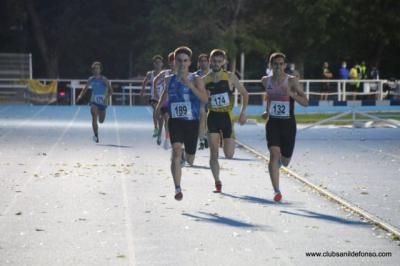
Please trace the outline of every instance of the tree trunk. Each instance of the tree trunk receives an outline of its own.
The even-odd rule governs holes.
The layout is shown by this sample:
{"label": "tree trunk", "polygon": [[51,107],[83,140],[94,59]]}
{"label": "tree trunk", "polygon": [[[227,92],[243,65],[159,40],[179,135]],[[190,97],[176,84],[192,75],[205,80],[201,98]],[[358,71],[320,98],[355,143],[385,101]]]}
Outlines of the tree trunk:
{"label": "tree trunk", "polygon": [[236,3],[234,10],[233,18],[231,26],[232,32],[232,41],[233,39],[232,47],[234,47],[234,51],[231,53],[230,70],[232,73],[236,73],[237,55],[238,50],[236,46],[235,41],[237,36],[237,32],[238,18],[240,12],[242,8],[242,6],[243,0],[238,0]]}
{"label": "tree trunk", "polygon": [[378,52],[376,52],[373,64],[379,69],[379,67],[381,60],[382,56],[385,46],[385,41],[381,40],[378,45],[378,46],[376,50]]}
{"label": "tree trunk", "polygon": [[32,28],[35,38],[37,44],[44,62],[46,67],[47,77],[50,78],[54,78],[58,77],[58,53],[55,51],[50,53],[48,44],[46,40],[45,34],[43,30],[42,24],[39,16],[35,9],[34,5],[34,1],[28,0],[24,0],[25,4],[32,23]]}

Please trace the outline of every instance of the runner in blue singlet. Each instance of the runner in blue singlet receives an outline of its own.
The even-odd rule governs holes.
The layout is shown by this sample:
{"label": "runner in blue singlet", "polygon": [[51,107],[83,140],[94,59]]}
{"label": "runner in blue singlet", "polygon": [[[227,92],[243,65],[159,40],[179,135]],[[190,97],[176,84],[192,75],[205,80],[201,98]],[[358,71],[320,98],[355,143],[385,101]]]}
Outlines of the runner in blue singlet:
{"label": "runner in blue singlet", "polygon": [[182,146],[185,146],[186,161],[191,165],[193,165],[196,150],[198,134],[200,113],[200,104],[208,102],[208,96],[205,90],[203,82],[201,78],[188,72],[191,61],[192,51],[187,47],[179,47],[174,51],[175,63],[175,67],[176,74],[166,77],[166,85],[156,110],[159,115],[161,107],[168,97],[169,125],[170,138],[172,146],[172,153],[171,170],[174,181],[175,189],[175,200],[181,200],[183,196],[181,188],[181,181],[182,171],[181,166],[182,152]]}
{"label": "runner in blue singlet", "polygon": [[89,104],[90,104],[91,108],[92,122],[92,128],[94,133],[93,140],[97,143],[99,142],[98,129],[98,122],[103,123],[105,119],[106,115],[106,110],[110,96],[112,95],[112,89],[109,82],[106,77],[101,75],[102,68],[102,64],[99,62],[94,62],[91,67],[93,74],[88,80],[84,88],[78,97],[77,101],[79,103],[90,87],[92,92]]}

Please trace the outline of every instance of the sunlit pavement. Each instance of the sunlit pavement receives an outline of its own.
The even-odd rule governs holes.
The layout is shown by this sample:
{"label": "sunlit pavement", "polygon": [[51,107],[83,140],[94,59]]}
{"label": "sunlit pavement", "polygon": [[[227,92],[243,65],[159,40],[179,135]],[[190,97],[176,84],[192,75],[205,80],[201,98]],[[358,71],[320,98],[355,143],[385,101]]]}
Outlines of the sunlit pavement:
{"label": "sunlit pavement", "polygon": [[[399,243],[385,232],[366,223],[337,205],[325,199],[293,179],[283,176],[281,180],[284,201],[278,205],[271,200],[273,195],[265,162],[258,159],[244,150],[237,149],[234,160],[220,159],[223,194],[213,193],[214,183],[208,164],[208,150],[197,152],[195,167],[184,167],[182,183],[184,197],[181,202],[175,202],[172,178],[169,170],[170,152],[157,145],[152,137],[152,123],[149,108],[109,107],[105,124],[100,125],[100,144],[92,142],[91,121],[88,107],[0,106],[0,265],[350,265],[398,265],[400,250]],[[336,157],[327,152],[325,159],[310,160],[325,149],[322,143],[299,135],[292,166],[304,174],[322,178],[322,185],[331,187],[337,176],[321,177],[322,162],[337,164]],[[391,257],[308,257],[305,253],[360,252],[391,252]],[[236,129],[240,140],[246,140],[248,133],[261,126],[247,125]],[[399,200],[393,177],[388,185],[390,198]],[[373,192],[368,184],[367,190],[360,189],[360,202],[367,200]],[[373,156],[370,161],[360,155],[366,173],[368,166],[377,162]],[[266,147],[264,136],[250,140],[260,147]],[[389,144],[385,153],[393,153]],[[339,148],[335,153],[349,153]],[[354,159],[350,158],[344,162],[349,163]],[[346,165],[337,170],[344,171]]]}

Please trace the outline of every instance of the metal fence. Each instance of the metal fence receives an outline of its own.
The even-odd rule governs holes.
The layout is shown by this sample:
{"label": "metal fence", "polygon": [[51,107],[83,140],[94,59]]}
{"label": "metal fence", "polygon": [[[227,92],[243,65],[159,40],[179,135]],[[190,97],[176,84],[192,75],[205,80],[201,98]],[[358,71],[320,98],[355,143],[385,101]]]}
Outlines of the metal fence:
{"label": "metal fence", "polygon": [[[387,80],[299,80],[309,100],[319,100],[322,95],[327,95],[329,100],[333,100],[342,101],[360,99],[370,99],[381,100],[391,98],[400,99],[400,84],[397,82],[391,82]],[[140,93],[142,80],[109,80],[114,92],[110,99],[110,105],[122,105],[131,106],[148,104],[150,87],[146,86],[146,92],[144,97],[140,97]],[[26,85],[21,84],[20,79],[0,79],[0,102],[7,103],[29,103],[25,97]],[[58,79],[58,104],[75,105],[77,97],[86,84],[87,80]],[[249,92],[250,98],[250,104],[257,105],[263,105],[265,92],[260,80],[243,80],[241,81]],[[235,106],[240,102],[240,96],[236,90],[235,95]],[[45,84],[54,81],[49,79],[38,79]]]}
{"label": "metal fence", "polygon": [[5,53],[0,53],[0,79],[8,78],[19,79],[32,79],[32,54]]}

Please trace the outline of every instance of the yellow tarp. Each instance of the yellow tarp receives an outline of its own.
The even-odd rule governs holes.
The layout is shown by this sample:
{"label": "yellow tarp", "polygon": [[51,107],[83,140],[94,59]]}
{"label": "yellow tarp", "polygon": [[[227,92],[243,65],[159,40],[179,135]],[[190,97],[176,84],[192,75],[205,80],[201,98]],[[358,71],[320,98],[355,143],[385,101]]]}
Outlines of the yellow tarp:
{"label": "yellow tarp", "polygon": [[53,81],[49,84],[45,85],[40,82],[41,81],[35,80],[24,80],[23,83],[27,85],[28,89],[32,92],[36,94],[42,95],[45,94],[57,94],[57,81]]}

